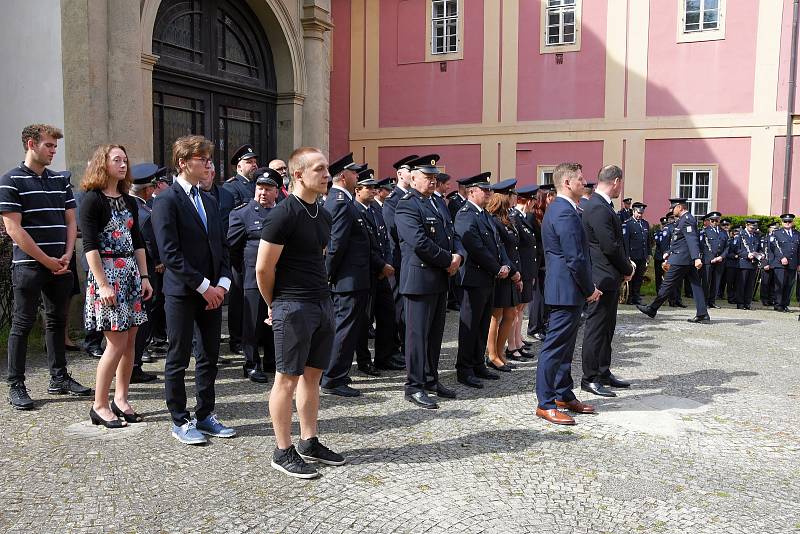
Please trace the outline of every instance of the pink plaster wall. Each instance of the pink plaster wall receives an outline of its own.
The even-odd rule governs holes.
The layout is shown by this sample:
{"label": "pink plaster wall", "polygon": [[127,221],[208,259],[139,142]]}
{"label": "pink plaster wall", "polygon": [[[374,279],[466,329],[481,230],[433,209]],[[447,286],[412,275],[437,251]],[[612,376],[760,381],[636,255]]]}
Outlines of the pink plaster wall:
{"label": "pink plaster wall", "polygon": [[670,139],[646,140],[645,145],[644,203],[649,205],[655,213],[667,212],[668,199],[676,194],[675,178],[672,174],[672,164],[719,164],[718,176],[712,181],[712,186],[717,192],[716,210],[729,214],[746,214],[747,208],[751,138],[710,138],[708,139]]}
{"label": "pink plaster wall", "polygon": [[462,42],[464,49],[463,59],[446,62],[447,72],[441,72],[439,62],[425,63],[426,33],[426,3],[421,0],[381,0],[380,5],[380,96],[379,123],[381,127],[421,126],[447,124],[480,123],[482,118],[483,40],[483,0],[471,0],[464,2],[464,36]]}
{"label": "pink plaster wall", "polygon": [[[788,86],[790,71],[791,29],[793,10],[792,2],[786,1],[783,5],[783,14],[781,28],[781,42],[778,85],[777,92],[777,110],[784,111],[787,109]],[[795,110],[798,109],[800,101],[800,85],[795,92]]]}
{"label": "pink plaster wall", "polygon": [[450,185],[451,190],[456,188],[455,180],[461,178],[478,174],[482,172],[481,165],[481,153],[479,144],[462,144],[454,145],[408,146],[410,147],[387,146],[379,148],[379,160],[377,168],[381,178],[397,176],[392,164],[409,154],[416,154],[420,156],[433,153],[440,154],[439,167],[443,166],[446,173],[450,174],[452,178]]}
{"label": "pink plaster wall", "polygon": [[654,116],[752,112],[754,88],[756,41],[758,21],[758,0],[727,1],[725,40],[690,43],[676,43],[678,12],[675,1],[669,0],[650,0],[650,22],[648,55],[647,116]]}
{"label": "pink plaster wall", "polygon": [[556,165],[563,162],[576,162],[582,164],[584,177],[590,182],[594,180],[598,171],[603,164],[603,141],[581,141],[577,142],[555,142],[521,143],[517,144],[516,177],[519,185],[535,184],[539,182],[536,174],[537,166],[546,165]]}
{"label": "pink plaster wall", "polygon": [[563,64],[556,64],[555,54],[539,54],[541,31],[540,26],[541,10],[539,0],[520,0],[519,8],[518,101],[517,115],[519,120],[541,120],[587,118],[595,118],[604,116],[605,84],[607,1],[589,0],[583,2],[581,48],[579,52],[564,53]]}
{"label": "pink plaster wall", "polygon": [[[771,214],[779,216],[782,212],[783,184],[786,139],[784,135],[775,138],[773,159],[772,188]],[[789,211],[796,214],[800,213],[800,139],[793,137],[792,177],[789,198]]]}
{"label": "pink plaster wall", "polygon": [[341,0],[333,0],[332,5],[332,20],[335,26],[332,45],[333,67],[330,77],[330,107],[329,148],[330,154],[345,154],[349,152],[350,114],[350,62],[351,58],[350,29],[351,10],[349,1]]}

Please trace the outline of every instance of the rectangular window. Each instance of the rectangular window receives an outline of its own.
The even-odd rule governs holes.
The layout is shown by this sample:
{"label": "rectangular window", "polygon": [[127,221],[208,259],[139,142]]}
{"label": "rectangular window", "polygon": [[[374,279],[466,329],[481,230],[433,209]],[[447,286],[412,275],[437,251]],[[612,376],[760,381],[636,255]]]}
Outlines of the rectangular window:
{"label": "rectangular window", "polygon": [[689,209],[692,214],[696,216],[703,215],[711,211],[714,203],[712,187],[714,177],[716,173],[716,165],[711,166],[674,166],[675,173],[676,185],[675,192],[678,197],[687,199],[689,203]]}
{"label": "rectangular window", "polygon": [[553,177],[555,166],[553,165],[538,165],[537,168],[538,185],[548,185],[553,184]]}
{"label": "rectangular window", "polygon": [[539,0],[541,4],[541,30],[540,53],[556,53],[580,51],[580,27],[582,0]]}
{"label": "rectangular window", "polygon": [[459,23],[459,11],[458,0],[432,0],[431,27],[431,54],[435,55],[455,53],[459,51],[459,37],[458,33]]}
{"label": "rectangular window", "polygon": [[679,15],[678,20],[678,42],[692,42],[725,39],[725,10],[726,0],[678,0]]}

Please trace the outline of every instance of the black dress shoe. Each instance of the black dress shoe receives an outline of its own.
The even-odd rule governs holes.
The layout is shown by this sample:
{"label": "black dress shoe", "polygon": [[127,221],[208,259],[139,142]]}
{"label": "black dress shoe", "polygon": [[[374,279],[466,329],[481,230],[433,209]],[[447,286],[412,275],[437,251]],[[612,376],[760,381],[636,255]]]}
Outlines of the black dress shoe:
{"label": "black dress shoe", "polygon": [[711,309],[721,309],[721,307],[716,305],[715,303],[711,303],[707,304],[707,307]]}
{"label": "black dress shoe", "polygon": [[269,377],[261,370],[256,368],[250,369],[243,367],[243,376],[253,382],[258,383],[266,383],[269,381]]}
{"label": "black dress shoe", "polygon": [[498,371],[505,372],[509,372],[511,371],[511,367],[506,364],[505,364],[498,366],[491,362],[491,360],[487,359],[486,358],[485,364],[490,368]]}
{"label": "black dress shoe", "polygon": [[155,359],[149,351],[145,350],[142,354],[141,361],[144,363],[152,363],[156,360]]}
{"label": "black dress shoe", "polygon": [[69,352],[76,352],[81,350],[80,347],[72,344],[65,344],[65,350]]}
{"label": "black dress shoe", "polygon": [[389,359],[388,361],[375,364],[375,368],[379,370],[388,370],[392,371],[397,370],[401,370],[405,368],[405,366],[397,363]]}
{"label": "black dress shoe", "polygon": [[682,308],[686,308],[688,306],[681,301],[678,301],[674,303],[674,307]]}
{"label": "black dress shoe", "polygon": [[358,397],[362,395],[362,392],[358,390],[347,385],[341,385],[333,388],[321,388],[322,392],[328,395],[333,395],[345,397]]}
{"label": "black dress shoe", "polygon": [[474,370],[475,375],[478,379],[497,380],[501,379],[499,375],[491,372],[486,369]]}
{"label": "black dress shoe", "polygon": [[371,324],[368,328],[368,339],[375,339],[376,335],[376,333],[375,329]]}
{"label": "black dress shoe", "polygon": [[600,379],[600,383],[605,386],[608,386],[616,388],[629,388],[631,384],[627,381],[621,379],[617,377],[611,372],[608,377]]}
{"label": "black dress shoe", "polygon": [[434,386],[430,387],[426,386],[426,390],[427,392],[436,394],[438,397],[445,398],[455,399],[457,396],[456,392],[452,389],[446,387],[440,383],[438,383]]}
{"label": "black dress shoe", "polygon": [[86,350],[87,354],[95,358],[99,359],[101,358],[103,354],[103,350],[100,348],[92,347],[87,349]]}
{"label": "black dress shoe", "polygon": [[529,348],[529,347],[533,346],[534,343],[531,341],[527,340],[523,340],[523,346],[524,344],[525,348]]}
{"label": "black dress shoe", "polygon": [[605,397],[616,397],[616,393],[604,386],[598,382],[585,383],[581,382],[581,390],[600,396]]}
{"label": "black dress shoe", "polygon": [[419,391],[412,394],[406,394],[405,399],[423,408],[428,409],[438,409],[438,404],[432,399],[423,391]]}
{"label": "black dress shoe", "polygon": [[694,318],[687,319],[687,322],[694,323],[701,323],[705,324],[710,323],[710,316],[707,314],[703,315],[701,315],[693,317]]}
{"label": "black dress shoe", "polygon": [[101,425],[107,428],[111,429],[122,428],[128,426],[115,416],[113,420],[105,420],[97,414],[93,408],[91,408],[89,414],[92,425]]}
{"label": "black dress shoe", "polygon": [[447,309],[451,311],[460,311],[460,305],[456,303],[452,303],[454,304],[448,304]]}
{"label": "black dress shoe", "polygon": [[657,311],[648,305],[647,306],[643,305],[638,305],[636,306],[638,310],[653,319],[656,315]]}
{"label": "black dress shoe", "polygon": [[479,379],[474,376],[460,376],[462,377],[457,377],[457,381],[462,384],[469,387],[479,389],[484,388],[483,383]]}
{"label": "black dress shoe", "polygon": [[380,371],[376,367],[376,366],[371,363],[363,365],[358,365],[358,369],[363,373],[369,376],[377,377],[381,376]]}
{"label": "black dress shoe", "polygon": [[156,375],[144,372],[140,367],[134,367],[131,374],[130,383],[133,384],[144,383],[148,383],[156,380],[157,376]]}
{"label": "black dress shoe", "polygon": [[233,343],[229,343],[230,353],[240,355],[244,354],[243,353],[243,349],[241,344]]}

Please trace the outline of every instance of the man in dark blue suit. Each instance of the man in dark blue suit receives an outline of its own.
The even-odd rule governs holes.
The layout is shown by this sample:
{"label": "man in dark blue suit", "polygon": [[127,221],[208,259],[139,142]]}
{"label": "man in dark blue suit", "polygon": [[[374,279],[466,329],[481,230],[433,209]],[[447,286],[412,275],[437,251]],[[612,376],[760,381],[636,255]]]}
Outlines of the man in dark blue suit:
{"label": "man in dark blue suit", "polygon": [[577,211],[577,205],[585,186],[580,164],[562,163],[555,168],[553,179],[558,194],[546,211],[541,227],[547,273],[545,278],[544,301],[550,308],[549,321],[537,368],[536,389],[538,401],[536,415],[554,424],[571,425],[576,423],[572,417],[559,411],[556,407],[565,407],[575,412],[592,413],[594,408],[577,400],[572,391],[571,365],[581,313],[585,302],[594,303],[603,295],[593,284],[588,241]]}
{"label": "man in dark blue suit", "polygon": [[480,379],[496,380],[500,377],[486,368],[484,360],[493,304],[495,278],[504,279],[510,275],[510,263],[495,226],[489,219],[485,207],[491,194],[490,173],[486,172],[475,176],[459,180],[459,184],[466,187],[467,198],[455,218],[455,228],[466,254],[466,259],[459,269],[458,282],[462,289],[456,367],[458,382],[473,388],[482,388],[483,384]]}
{"label": "man in dark blue suit", "polygon": [[[636,267],[629,285],[629,294],[626,304],[641,304],[641,288],[648,264],[652,242],[649,223],[642,217],[647,205],[639,202],[634,202],[632,210],[632,216],[622,224],[622,228],[625,251]],[[600,288],[604,293],[606,289]]]}
{"label": "man in dark blue suit", "polygon": [[725,258],[728,242],[727,233],[719,228],[721,213],[714,211],[706,215],[706,220],[710,221],[710,225],[701,232],[703,236],[700,243],[703,259],[703,274],[705,278],[706,300],[708,308],[719,308],[715,303],[721,280],[723,276]]}
{"label": "man in dark blue suit", "polygon": [[439,383],[438,366],[445,321],[448,278],[456,274],[465,254],[457,235],[451,235],[431,196],[435,186],[438,167],[428,164],[416,163],[412,175],[412,189],[402,197],[397,205],[395,219],[402,260],[399,289],[403,296],[406,327],[405,336],[405,353],[407,373],[405,388],[406,399],[423,408],[430,409],[438,408],[438,404],[427,395],[426,391],[434,392],[438,397],[455,398],[455,392]]}
{"label": "man in dark blue suit", "polygon": [[[231,275],[227,243],[217,203],[211,196],[198,188],[199,181],[210,172],[213,143],[201,136],[190,135],[179,138],[173,143],[173,162],[179,173],[171,187],[160,194],[154,204],[152,219],[161,260],[166,267],[163,287],[169,344],[165,369],[165,390],[166,402],[173,421],[172,436],[186,444],[204,444],[206,435],[226,438],[235,436],[235,430],[222,424],[214,414],[215,394],[221,323],[221,305],[230,286]],[[192,338],[195,322],[199,327],[203,349],[195,367],[195,377],[197,406],[195,419],[191,419],[188,411],[184,376],[190,361]]]}
{"label": "man in dark blue suit", "polygon": [[371,272],[381,273],[385,276],[393,273],[393,269],[382,260],[376,247],[371,246],[366,222],[354,203],[354,194],[359,172],[366,168],[355,163],[351,153],[331,164],[329,168],[333,183],[323,208],[332,216],[332,226],[325,261],[333,298],[335,321],[335,336],[329,364],[323,375],[321,385],[323,393],[348,397],[360,396],[361,392],[349,385],[349,374],[360,332],[367,330],[368,309]]}

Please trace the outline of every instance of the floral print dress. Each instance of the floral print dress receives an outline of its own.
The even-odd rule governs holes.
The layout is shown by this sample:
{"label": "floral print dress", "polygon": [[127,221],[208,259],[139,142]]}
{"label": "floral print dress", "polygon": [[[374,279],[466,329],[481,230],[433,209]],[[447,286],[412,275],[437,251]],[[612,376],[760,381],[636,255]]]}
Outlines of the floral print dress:
{"label": "floral print dress", "polygon": [[134,224],[133,216],[127,207],[122,196],[117,197],[107,197],[111,207],[111,218],[99,236],[99,251],[106,278],[114,289],[116,296],[116,306],[106,305],[99,300],[99,285],[90,269],[87,279],[87,292],[85,302],[85,326],[88,331],[124,331],[145,323],[147,319],[142,300],[142,284],[134,252],[131,230]]}

